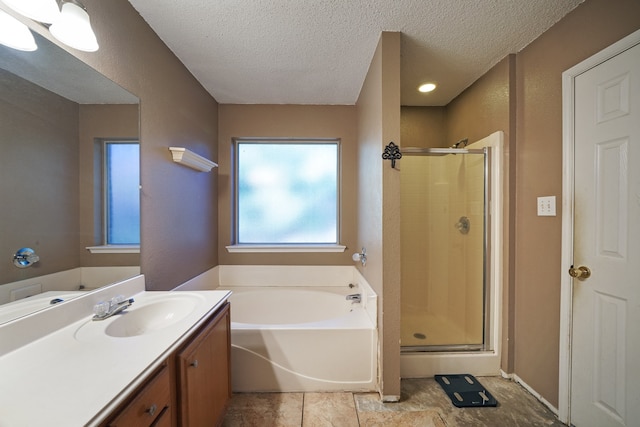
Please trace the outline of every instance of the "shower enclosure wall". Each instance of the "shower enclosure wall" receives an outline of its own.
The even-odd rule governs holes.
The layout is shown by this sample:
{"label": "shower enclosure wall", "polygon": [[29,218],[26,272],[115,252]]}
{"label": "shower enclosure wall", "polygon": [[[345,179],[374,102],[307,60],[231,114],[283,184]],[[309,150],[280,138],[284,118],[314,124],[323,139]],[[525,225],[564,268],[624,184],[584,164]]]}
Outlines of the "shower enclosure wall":
{"label": "shower enclosure wall", "polygon": [[[495,374],[499,372],[498,326],[501,282],[499,217],[501,213],[501,179],[500,162],[493,159],[501,159],[502,133],[498,132],[463,149],[402,149],[401,178],[401,365],[402,376],[425,376],[442,373],[452,360],[468,360],[458,369],[471,373]],[[477,369],[473,368],[474,358],[484,359]]]}

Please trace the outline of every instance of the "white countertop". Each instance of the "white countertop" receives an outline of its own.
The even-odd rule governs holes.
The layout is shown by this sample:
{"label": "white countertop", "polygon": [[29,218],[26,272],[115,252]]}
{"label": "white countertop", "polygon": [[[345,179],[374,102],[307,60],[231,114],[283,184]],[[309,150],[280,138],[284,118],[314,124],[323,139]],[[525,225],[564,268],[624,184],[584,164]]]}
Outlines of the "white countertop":
{"label": "white countertop", "polygon": [[[198,301],[193,310],[181,320],[163,328],[141,335],[126,337],[111,337],[102,332],[122,315],[117,315],[102,321],[91,321],[92,311],[80,318],[69,315],[71,322],[26,344],[6,352],[0,358],[0,427],[29,426],[61,426],[68,427],[98,424],[106,416],[184,341],[190,333],[202,324],[207,315],[222,306],[229,296],[228,291],[148,292],[143,291],[133,295],[124,295],[135,298],[135,302],[127,311],[132,312],[168,295],[189,298]],[[15,327],[8,332],[14,334],[19,330]],[[66,306],[59,306],[56,310],[64,311]],[[29,319],[34,324],[38,319]],[[69,301],[69,311],[73,301]],[[46,322],[46,316],[41,320]]]}

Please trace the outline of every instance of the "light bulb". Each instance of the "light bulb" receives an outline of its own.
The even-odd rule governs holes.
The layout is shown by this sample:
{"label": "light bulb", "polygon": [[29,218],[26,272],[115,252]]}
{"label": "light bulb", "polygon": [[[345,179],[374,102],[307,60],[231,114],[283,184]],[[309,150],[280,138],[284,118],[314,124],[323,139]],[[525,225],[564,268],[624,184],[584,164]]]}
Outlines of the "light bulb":
{"label": "light bulb", "polygon": [[24,51],[35,51],[37,48],[33,35],[27,26],[9,14],[2,10],[0,10],[0,43],[11,48]]}
{"label": "light bulb", "polygon": [[53,23],[49,29],[52,35],[61,42],[73,48],[84,51],[91,52],[98,50],[98,44],[94,33],[91,27],[88,13],[83,8],[76,4],[69,2],[62,4],[62,10],[58,19]]}
{"label": "light bulb", "polygon": [[39,22],[51,24],[55,21],[60,13],[60,10],[56,0],[2,0],[2,2],[15,11],[24,16]]}

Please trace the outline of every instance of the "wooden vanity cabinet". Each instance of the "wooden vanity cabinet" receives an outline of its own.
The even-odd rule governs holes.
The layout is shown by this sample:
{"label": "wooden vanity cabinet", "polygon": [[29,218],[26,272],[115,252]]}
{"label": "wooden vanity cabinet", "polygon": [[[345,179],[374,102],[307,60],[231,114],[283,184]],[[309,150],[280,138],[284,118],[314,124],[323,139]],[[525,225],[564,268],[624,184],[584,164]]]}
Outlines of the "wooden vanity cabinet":
{"label": "wooden vanity cabinet", "polygon": [[100,427],[193,427],[221,425],[231,396],[230,369],[230,311],[228,302],[209,318],[207,322],[194,332],[180,348],[168,357],[165,361],[139,388],[102,423]]}
{"label": "wooden vanity cabinet", "polygon": [[230,368],[230,315],[228,302],[213,318],[196,333],[193,337],[176,355],[178,386],[178,424],[185,427],[192,426],[216,426],[222,423],[227,406],[231,397]]}

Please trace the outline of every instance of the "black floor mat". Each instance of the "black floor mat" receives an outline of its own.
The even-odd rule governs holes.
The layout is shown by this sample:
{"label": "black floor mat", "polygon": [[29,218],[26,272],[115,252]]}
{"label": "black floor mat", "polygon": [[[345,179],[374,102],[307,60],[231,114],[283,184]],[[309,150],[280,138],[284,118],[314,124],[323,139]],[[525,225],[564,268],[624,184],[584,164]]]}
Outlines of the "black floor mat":
{"label": "black floor mat", "polygon": [[474,376],[467,374],[456,374],[454,375],[435,375],[434,378],[440,385],[456,407],[493,407],[497,406],[498,402],[482,385]]}

